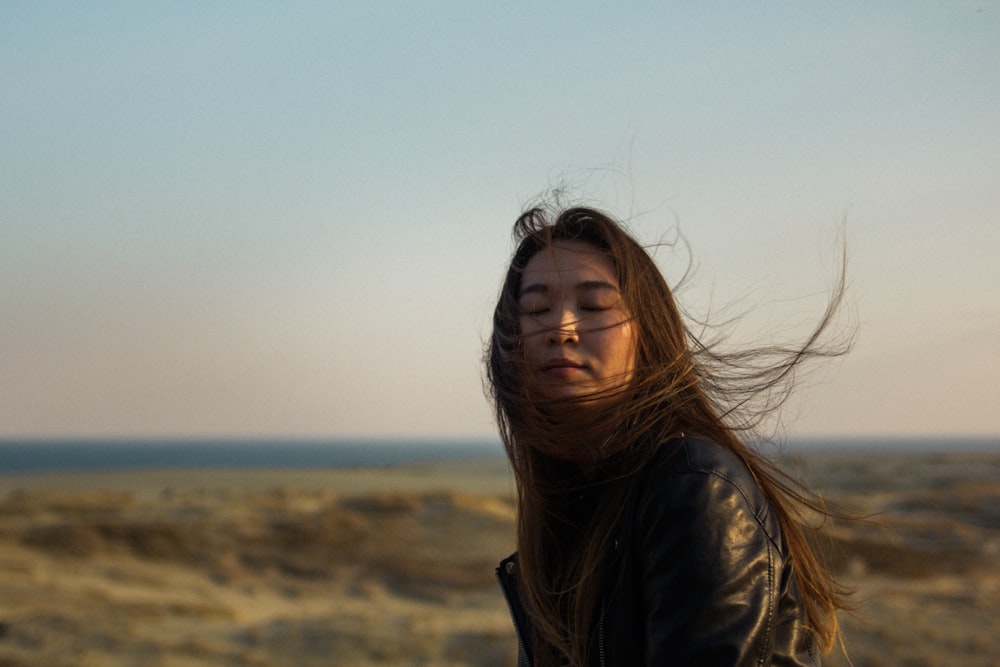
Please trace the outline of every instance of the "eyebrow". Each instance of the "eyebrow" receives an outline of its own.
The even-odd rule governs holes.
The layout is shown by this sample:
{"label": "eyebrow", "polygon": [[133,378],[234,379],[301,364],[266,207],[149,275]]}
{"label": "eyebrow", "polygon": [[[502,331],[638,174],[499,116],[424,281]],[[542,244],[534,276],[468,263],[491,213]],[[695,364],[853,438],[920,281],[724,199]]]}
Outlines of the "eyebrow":
{"label": "eyebrow", "polygon": [[[594,280],[580,282],[574,287],[578,291],[605,290],[611,290],[617,292],[621,292],[618,287],[606,281]],[[532,283],[522,288],[518,295],[518,299],[528,294],[539,293],[546,294],[550,291],[548,285],[541,283]]]}

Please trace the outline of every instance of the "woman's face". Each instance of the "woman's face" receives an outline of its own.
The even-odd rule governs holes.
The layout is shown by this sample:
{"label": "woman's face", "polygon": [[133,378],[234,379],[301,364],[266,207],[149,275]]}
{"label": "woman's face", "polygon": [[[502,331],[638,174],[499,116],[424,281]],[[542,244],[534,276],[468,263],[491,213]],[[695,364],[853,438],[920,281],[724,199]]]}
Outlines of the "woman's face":
{"label": "woman's face", "polygon": [[518,302],[520,310],[519,320],[522,348],[532,382],[547,396],[554,398],[581,398],[596,392],[623,386],[631,380],[635,365],[636,331],[630,315],[622,301],[620,289],[611,260],[605,253],[589,243],[578,241],[555,241],[553,245],[538,252],[528,261],[522,276]]}

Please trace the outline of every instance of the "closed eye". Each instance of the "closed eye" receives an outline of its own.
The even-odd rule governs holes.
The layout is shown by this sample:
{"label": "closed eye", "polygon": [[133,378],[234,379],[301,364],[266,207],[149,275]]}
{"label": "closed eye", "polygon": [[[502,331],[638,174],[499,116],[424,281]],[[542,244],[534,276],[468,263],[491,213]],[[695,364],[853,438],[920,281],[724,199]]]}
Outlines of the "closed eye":
{"label": "closed eye", "polygon": [[581,301],[580,308],[582,311],[595,312],[600,312],[612,310],[621,305],[621,300],[616,294],[612,295],[600,294],[602,295],[592,295],[600,298],[589,298]]}
{"label": "closed eye", "polygon": [[530,316],[535,316],[543,314],[550,310],[550,305],[546,300],[532,299],[519,304],[521,313]]}

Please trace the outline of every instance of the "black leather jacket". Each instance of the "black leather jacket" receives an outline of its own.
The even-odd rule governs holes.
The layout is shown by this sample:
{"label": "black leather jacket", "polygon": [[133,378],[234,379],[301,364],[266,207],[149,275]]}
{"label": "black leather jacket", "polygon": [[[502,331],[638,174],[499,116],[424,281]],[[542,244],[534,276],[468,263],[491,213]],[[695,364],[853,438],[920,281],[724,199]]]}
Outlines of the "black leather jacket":
{"label": "black leather jacket", "polygon": [[[748,470],[735,455],[710,440],[688,437],[666,443],[645,471],[615,543],[613,567],[624,568],[618,589],[604,602],[598,624],[598,636],[592,663],[605,667],[630,667],[642,665],[722,666],[817,666],[819,662],[810,633],[806,632],[799,588],[787,556],[777,518]],[[519,665],[531,665],[530,622],[517,596],[517,554],[502,561],[497,573],[515,624],[520,650]]]}

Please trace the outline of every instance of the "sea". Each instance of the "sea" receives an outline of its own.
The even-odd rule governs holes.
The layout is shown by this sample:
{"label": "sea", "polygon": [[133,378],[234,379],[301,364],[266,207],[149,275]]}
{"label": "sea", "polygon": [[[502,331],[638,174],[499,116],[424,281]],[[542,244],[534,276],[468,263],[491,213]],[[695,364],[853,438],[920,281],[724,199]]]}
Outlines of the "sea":
{"label": "sea", "polygon": [[[84,472],[173,469],[294,469],[382,467],[428,462],[502,458],[506,455],[497,439],[333,439],[329,440],[273,439],[95,439],[55,439],[0,439],[0,474],[63,472]],[[787,454],[817,452],[917,454],[990,453],[1000,454],[999,436],[978,438],[903,437],[887,438],[809,438],[785,440],[775,444],[776,451]]]}
{"label": "sea", "polygon": [[334,440],[270,439],[0,439],[0,474],[60,472],[78,471],[82,472],[169,469],[291,469],[379,467],[427,462],[505,457],[504,450],[498,440],[410,439],[338,439]]}

